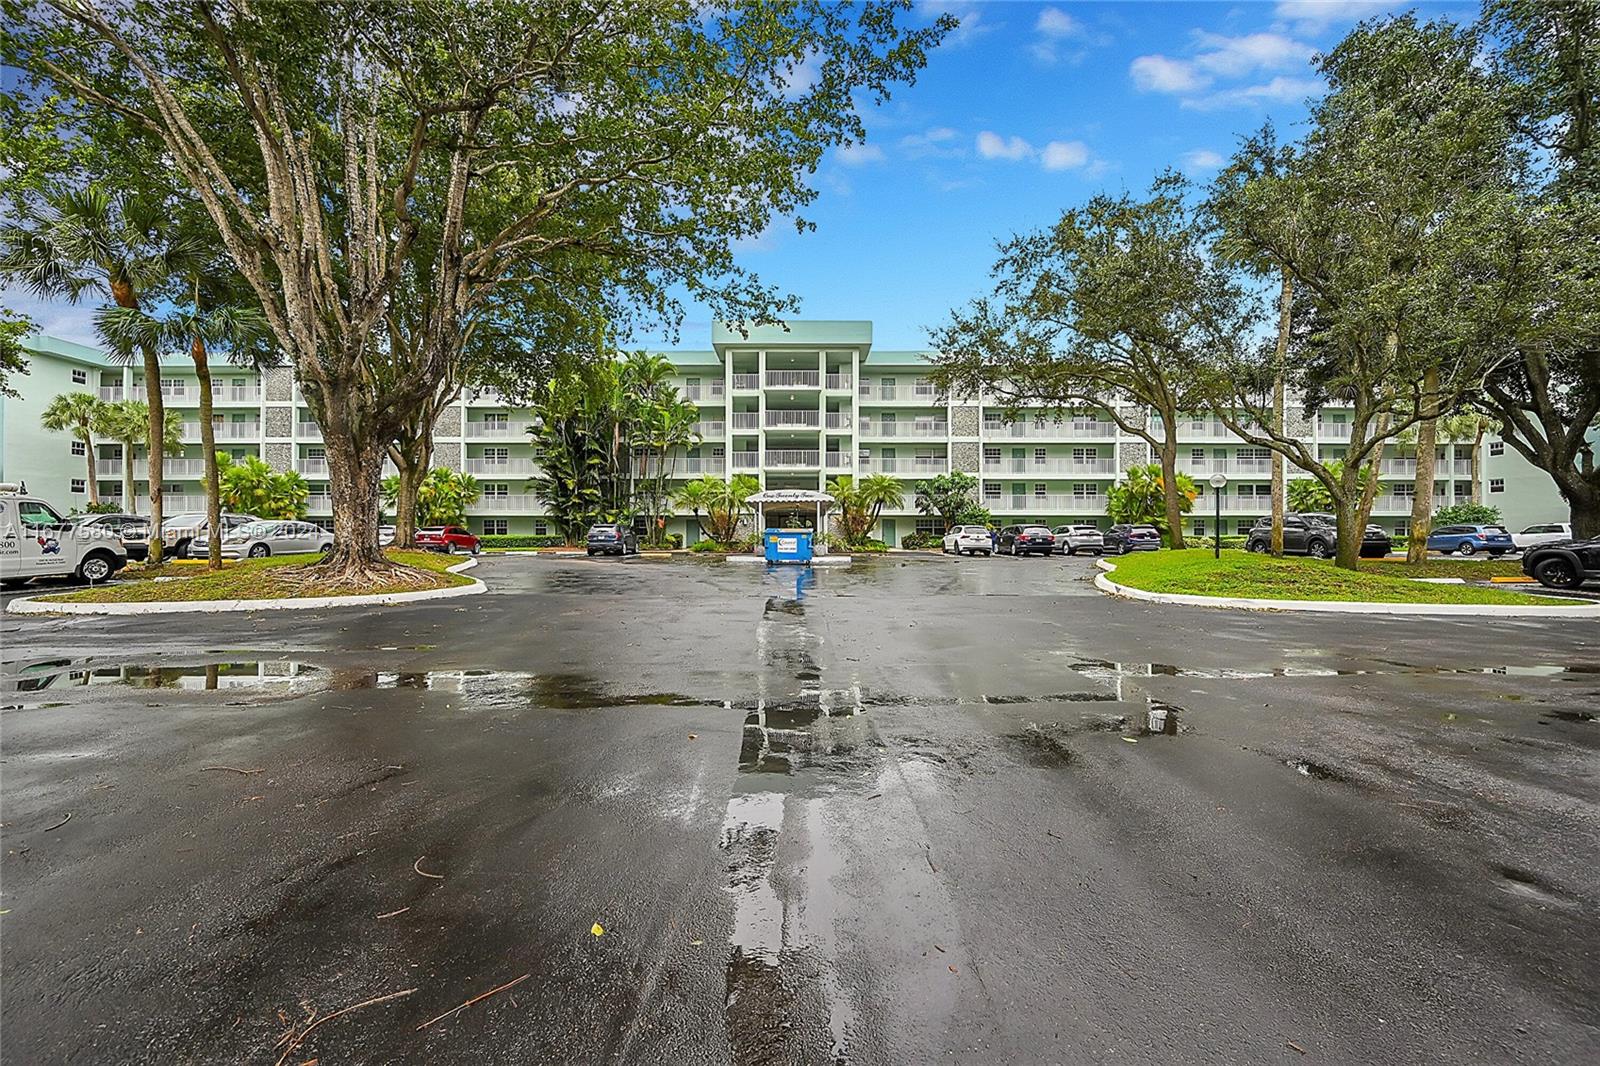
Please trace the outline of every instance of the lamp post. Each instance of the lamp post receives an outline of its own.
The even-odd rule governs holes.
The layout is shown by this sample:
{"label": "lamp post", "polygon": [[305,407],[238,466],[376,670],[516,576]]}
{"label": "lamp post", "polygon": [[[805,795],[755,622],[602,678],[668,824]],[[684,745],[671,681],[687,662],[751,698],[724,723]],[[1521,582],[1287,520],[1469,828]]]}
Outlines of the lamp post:
{"label": "lamp post", "polygon": [[1228,480],[1225,474],[1218,472],[1213,474],[1209,480],[1215,501],[1214,550],[1214,558],[1220,560],[1221,514],[1221,490],[1227,485]]}

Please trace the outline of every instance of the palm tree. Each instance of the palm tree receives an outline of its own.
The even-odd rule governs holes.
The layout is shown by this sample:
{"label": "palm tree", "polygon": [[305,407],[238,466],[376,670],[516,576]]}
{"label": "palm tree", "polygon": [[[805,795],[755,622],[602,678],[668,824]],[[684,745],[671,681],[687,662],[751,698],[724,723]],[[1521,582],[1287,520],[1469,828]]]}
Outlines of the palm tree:
{"label": "palm tree", "polygon": [[827,493],[832,496],[836,504],[835,523],[847,545],[858,545],[870,534],[873,524],[872,505],[864,498],[860,487],[856,485],[850,475],[839,475],[827,483]]}
{"label": "palm tree", "polygon": [[1470,482],[1472,489],[1471,502],[1482,504],[1482,442],[1485,435],[1499,430],[1500,424],[1491,417],[1475,411],[1468,411],[1440,418],[1438,432],[1441,439],[1453,443],[1467,441],[1472,441]]}
{"label": "palm tree", "polygon": [[702,511],[710,512],[723,496],[726,485],[722,480],[711,475],[707,475],[688,482],[679,489],[674,498],[674,502],[680,507],[690,509],[703,539],[707,536],[706,527],[700,516]]}
{"label": "palm tree", "polygon": [[[137,503],[134,482],[135,447],[148,443],[149,407],[144,401],[127,400],[102,405],[96,428],[98,433],[120,442],[123,458],[123,478],[125,509],[130,513],[136,513]],[[163,418],[165,429],[162,440],[163,447],[176,450],[181,444],[182,422],[176,412],[164,412]]]}
{"label": "palm tree", "polygon": [[97,329],[117,350],[188,347],[199,381],[201,442],[207,500],[208,568],[221,570],[221,489],[213,422],[213,398],[208,348],[224,348],[237,360],[259,364],[266,360],[259,354],[269,334],[266,320],[258,309],[226,304],[205,308],[199,266],[191,270],[190,304],[158,318],[139,308],[105,307],[96,316]]}
{"label": "palm tree", "polygon": [[94,435],[101,421],[103,404],[99,398],[87,392],[74,392],[54,396],[42,414],[41,423],[44,429],[54,432],[68,432],[85,446],[88,478],[86,482],[90,508],[98,507],[99,502]]}
{"label": "palm tree", "polygon": [[[86,292],[97,289],[120,308],[141,308],[169,278],[174,261],[189,254],[172,235],[171,206],[156,196],[133,197],[117,195],[98,183],[60,192],[49,199],[44,209],[0,230],[0,275],[41,297],[77,300]],[[149,417],[147,435],[151,508],[150,563],[160,562],[165,414],[161,402],[159,349],[148,343],[138,350],[142,358]],[[121,348],[117,353],[131,359],[133,352]]]}
{"label": "palm tree", "polygon": [[902,507],[904,502],[904,490],[901,482],[891,475],[880,472],[866,476],[855,489],[862,503],[870,509],[870,518],[869,529],[877,524],[881,512],[885,507],[898,508]]}

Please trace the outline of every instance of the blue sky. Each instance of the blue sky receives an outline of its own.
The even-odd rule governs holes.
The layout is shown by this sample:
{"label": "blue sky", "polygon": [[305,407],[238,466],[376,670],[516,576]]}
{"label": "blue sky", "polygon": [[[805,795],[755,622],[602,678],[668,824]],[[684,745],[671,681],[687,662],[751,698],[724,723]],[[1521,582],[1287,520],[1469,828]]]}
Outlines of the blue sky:
{"label": "blue sky", "polygon": [[[986,3],[920,0],[912,17],[923,25],[948,10],[962,25],[931,57],[917,84],[865,115],[867,144],[830,154],[814,177],[821,194],[805,214],[818,228],[804,235],[781,223],[739,249],[740,264],[801,300],[801,318],[872,319],[877,348],[920,348],[949,311],[984,290],[997,239],[1043,226],[1098,191],[1141,190],[1164,166],[1178,167],[1203,182],[1240,138],[1270,118],[1288,135],[1297,135],[1306,114],[1305,100],[1321,90],[1310,61],[1362,18],[1407,10],[1465,21],[1476,16],[1476,3],[1388,3],[1381,0],[1262,0],[1258,2]],[[90,306],[46,305],[8,292],[6,299],[58,337],[94,344]],[[690,305],[677,347],[709,348],[709,313]],[[641,346],[667,346],[663,337],[635,337]]]}

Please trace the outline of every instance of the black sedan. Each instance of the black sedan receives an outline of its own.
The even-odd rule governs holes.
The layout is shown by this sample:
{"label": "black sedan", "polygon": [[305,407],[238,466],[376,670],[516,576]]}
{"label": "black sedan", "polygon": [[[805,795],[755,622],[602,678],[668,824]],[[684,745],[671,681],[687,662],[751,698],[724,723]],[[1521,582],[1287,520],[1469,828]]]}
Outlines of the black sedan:
{"label": "black sedan", "polygon": [[1103,535],[1104,553],[1108,555],[1121,555],[1136,551],[1150,551],[1159,550],[1162,545],[1161,534],[1153,525],[1120,523],[1110,527]]}
{"label": "black sedan", "polygon": [[1016,556],[1029,554],[1050,555],[1055,551],[1056,537],[1047,527],[1028,525],[1012,525],[999,530],[997,549],[1001,553]]}
{"label": "black sedan", "polygon": [[1600,582],[1600,537],[1582,540],[1569,540],[1536,545],[1528,548],[1522,553],[1522,572],[1548,587],[1558,589],[1571,589],[1579,587],[1587,581]]}

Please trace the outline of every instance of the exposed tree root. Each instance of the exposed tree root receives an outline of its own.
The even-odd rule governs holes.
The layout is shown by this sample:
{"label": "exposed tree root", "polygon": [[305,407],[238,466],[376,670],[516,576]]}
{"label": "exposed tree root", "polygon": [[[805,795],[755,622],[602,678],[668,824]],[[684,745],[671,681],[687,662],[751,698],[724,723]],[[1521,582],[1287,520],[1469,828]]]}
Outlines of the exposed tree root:
{"label": "exposed tree root", "polygon": [[438,573],[385,560],[378,562],[325,560],[305,565],[280,568],[273,576],[296,594],[351,595],[380,591],[391,592],[420,590],[439,587],[444,583]]}

